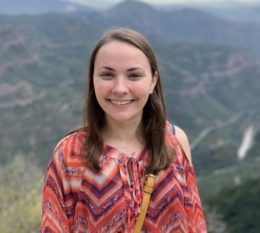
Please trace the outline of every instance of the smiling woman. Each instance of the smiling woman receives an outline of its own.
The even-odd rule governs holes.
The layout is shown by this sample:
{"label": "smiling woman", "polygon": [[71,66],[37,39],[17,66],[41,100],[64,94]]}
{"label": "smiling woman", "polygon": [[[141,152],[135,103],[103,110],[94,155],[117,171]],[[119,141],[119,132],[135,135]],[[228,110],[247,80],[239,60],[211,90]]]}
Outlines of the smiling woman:
{"label": "smiling woman", "polygon": [[94,85],[97,101],[106,114],[106,121],[108,122],[108,126],[117,125],[119,122],[125,125],[129,124],[138,126],[141,120],[144,107],[157,82],[157,73],[152,77],[149,61],[142,51],[135,47],[124,42],[117,41],[113,41],[104,45],[97,53],[94,70]]}
{"label": "smiling woman", "polygon": [[42,217],[42,232],[55,232],[59,233],[76,232],[109,232],[122,233],[139,232],[206,233],[206,226],[191,159],[187,137],[183,130],[178,127],[174,127],[166,120],[160,74],[156,58],[148,41],[140,34],[130,29],[120,28],[106,31],[93,51],[90,58],[88,81],[88,90],[85,102],[84,120],[83,127],[73,132],[59,142],[57,146],[47,169],[45,183],[43,188]]}

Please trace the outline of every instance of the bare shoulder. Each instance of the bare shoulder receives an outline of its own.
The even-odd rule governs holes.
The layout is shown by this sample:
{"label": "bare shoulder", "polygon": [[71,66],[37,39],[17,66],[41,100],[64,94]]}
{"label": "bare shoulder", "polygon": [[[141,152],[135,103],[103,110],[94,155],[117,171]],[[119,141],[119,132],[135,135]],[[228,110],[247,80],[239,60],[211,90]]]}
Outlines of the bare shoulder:
{"label": "bare shoulder", "polygon": [[174,126],[176,134],[175,132],[175,134],[181,144],[184,151],[187,157],[191,164],[192,164],[192,159],[190,147],[189,142],[187,135],[184,131],[184,130],[179,127],[175,125]]}

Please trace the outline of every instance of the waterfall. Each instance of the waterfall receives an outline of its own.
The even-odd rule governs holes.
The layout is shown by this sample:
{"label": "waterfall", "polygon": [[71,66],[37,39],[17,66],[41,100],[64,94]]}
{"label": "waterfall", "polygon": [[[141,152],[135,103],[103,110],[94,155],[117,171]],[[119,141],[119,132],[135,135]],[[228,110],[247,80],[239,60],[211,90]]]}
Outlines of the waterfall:
{"label": "waterfall", "polygon": [[244,133],[242,141],[238,150],[237,153],[238,160],[242,160],[246,158],[248,150],[251,148],[254,142],[254,139],[255,131],[252,124],[246,130]]}

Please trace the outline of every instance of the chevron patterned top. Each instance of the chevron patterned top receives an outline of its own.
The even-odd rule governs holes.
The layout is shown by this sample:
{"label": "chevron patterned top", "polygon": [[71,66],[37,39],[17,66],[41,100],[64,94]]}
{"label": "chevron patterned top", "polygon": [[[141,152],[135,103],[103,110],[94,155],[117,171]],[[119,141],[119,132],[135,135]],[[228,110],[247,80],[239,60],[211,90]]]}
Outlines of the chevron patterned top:
{"label": "chevron patterned top", "polygon": [[[148,164],[149,153],[146,147],[139,152],[130,156],[116,148],[105,144],[100,159],[100,165],[103,170],[99,173],[93,173],[88,167],[88,163],[80,154],[80,149],[86,133],[82,131],[78,131],[67,136],[58,143],[47,169],[45,181],[43,188],[42,209],[42,232],[47,233],[104,233],[132,233],[140,209],[143,193],[145,170]],[[142,230],[142,233],[168,233],[207,233],[206,225],[197,186],[194,170],[187,159],[181,146],[175,135],[171,132],[169,124],[167,122],[167,139],[170,145],[175,147],[177,153],[170,167],[157,175],[155,184]]]}

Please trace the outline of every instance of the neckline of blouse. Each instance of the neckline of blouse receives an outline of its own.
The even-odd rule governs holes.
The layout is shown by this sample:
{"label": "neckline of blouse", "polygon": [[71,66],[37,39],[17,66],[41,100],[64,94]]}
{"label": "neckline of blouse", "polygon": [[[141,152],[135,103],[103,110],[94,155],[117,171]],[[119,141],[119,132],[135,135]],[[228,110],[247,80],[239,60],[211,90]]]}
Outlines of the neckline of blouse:
{"label": "neckline of blouse", "polygon": [[146,146],[143,146],[139,151],[135,152],[130,155],[128,154],[123,150],[115,147],[109,144],[105,143],[104,142],[102,154],[105,156],[107,156],[113,158],[118,158],[123,156],[124,157],[133,159],[137,161],[143,160],[146,156],[145,155],[147,154],[148,150]]}

